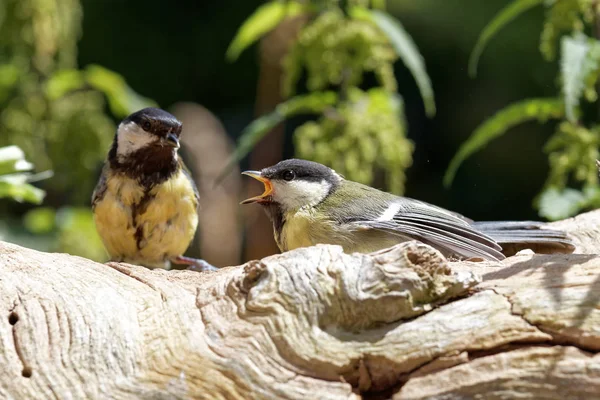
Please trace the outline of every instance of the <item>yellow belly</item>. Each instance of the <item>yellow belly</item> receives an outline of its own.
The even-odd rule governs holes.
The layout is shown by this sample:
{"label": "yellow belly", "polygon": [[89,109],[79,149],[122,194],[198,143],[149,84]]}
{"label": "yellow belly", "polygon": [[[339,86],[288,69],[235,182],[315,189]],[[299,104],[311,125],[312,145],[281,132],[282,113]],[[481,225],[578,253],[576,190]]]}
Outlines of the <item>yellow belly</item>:
{"label": "yellow belly", "polygon": [[178,172],[174,177],[152,188],[148,194],[150,199],[134,219],[133,211],[145,196],[143,188],[135,181],[122,175],[109,176],[105,196],[95,205],[94,218],[99,234],[112,260],[125,261],[150,267],[168,267],[170,259],[184,253],[194,236],[198,223],[196,198],[190,181],[182,172]]}
{"label": "yellow belly", "polygon": [[275,236],[278,245],[281,251],[287,251],[302,247],[307,247],[319,244],[330,244],[342,246],[346,253],[369,253],[393,246],[411,239],[376,230],[351,228],[347,225],[343,226],[332,221],[320,219],[311,211],[302,209],[285,215],[285,221],[279,237]]}
{"label": "yellow belly", "polygon": [[281,251],[287,251],[302,247],[308,247],[316,244],[312,234],[312,227],[315,222],[314,214],[306,210],[300,210],[292,213],[288,213],[285,217],[286,222],[285,223],[280,234],[279,238],[275,237],[278,245]]}

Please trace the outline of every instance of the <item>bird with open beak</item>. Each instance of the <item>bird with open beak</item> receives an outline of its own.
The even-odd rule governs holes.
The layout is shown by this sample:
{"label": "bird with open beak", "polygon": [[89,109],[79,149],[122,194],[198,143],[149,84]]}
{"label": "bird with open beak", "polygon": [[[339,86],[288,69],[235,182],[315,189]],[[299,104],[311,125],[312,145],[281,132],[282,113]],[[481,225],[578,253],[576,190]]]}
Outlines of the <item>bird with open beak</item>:
{"label": "bird with open beak", "polygon": [[311,161],[290,159],[259,171],[246,171],[242,173],[263,183],[264,191],[261,195],[244,200],[242,204],[257,203],[263,206],[273,224],[274,236],[280,250],[285,251],[317,244],[334,244],[342,246],[346,252],[370,253],[408,240],[418,240],[434,247],[448,257],[459,258],[482,258],[488,260],[500,260],[504,258],[503,247],[514,245],[525,248],[532,246],[545,252],[571,253],[574,249],[573,244],[563,231],[544,229],[541,223],[528,221],[518,222],[501,221],[497,222],[475,222],[457,213],[420,201],[387,193],[359,183],[347,180],[330,168]]}

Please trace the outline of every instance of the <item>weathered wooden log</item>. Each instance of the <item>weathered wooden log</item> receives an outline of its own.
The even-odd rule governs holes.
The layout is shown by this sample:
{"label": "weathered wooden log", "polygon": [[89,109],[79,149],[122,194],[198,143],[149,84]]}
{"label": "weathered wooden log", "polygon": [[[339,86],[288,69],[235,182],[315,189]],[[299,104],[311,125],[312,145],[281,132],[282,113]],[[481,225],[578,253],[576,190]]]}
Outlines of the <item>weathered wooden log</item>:
{"label": "weathered wooden log", "polygon": [[412,241],[371,255],[344,254],[338,246],[319,246],[302,249],[210,273],[152,270],[126,264],[100,264],[69,255],[43,253],[0,242],[0,399],[195,399],[325,399],[376,398],[413,399],[485,398],[576,399],[600,398],[600,255],[600,211],[552,224],[570,232],[578,244],[577,254],[540,255],[520,254],[499,262],[447,262],[435,249]]}

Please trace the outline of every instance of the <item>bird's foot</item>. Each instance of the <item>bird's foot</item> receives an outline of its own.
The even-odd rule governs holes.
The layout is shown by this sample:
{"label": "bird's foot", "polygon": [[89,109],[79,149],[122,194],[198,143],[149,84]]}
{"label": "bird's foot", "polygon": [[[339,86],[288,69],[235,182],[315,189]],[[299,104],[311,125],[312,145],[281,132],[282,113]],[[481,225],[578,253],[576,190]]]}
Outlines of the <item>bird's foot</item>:
{"label": "bird's foot", "polygon": [[219,269],[202,259],[198,259],[182,256],[178,256],[173,259],[173,263],[179,264],[188,265],[187,270],[191,270],[199,272],[211,272]]}

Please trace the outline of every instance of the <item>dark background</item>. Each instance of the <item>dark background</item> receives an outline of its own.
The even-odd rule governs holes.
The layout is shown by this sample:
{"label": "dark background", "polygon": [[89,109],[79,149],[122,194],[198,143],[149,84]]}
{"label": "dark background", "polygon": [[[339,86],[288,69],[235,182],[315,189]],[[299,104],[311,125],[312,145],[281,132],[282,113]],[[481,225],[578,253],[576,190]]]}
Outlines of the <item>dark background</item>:
{"label": "dark background", "polygon": [[[416,143],[413,166],[408,171],[407,196],[422,199],[463,213],[475,219],[537,219],[532,201],[541,188],[547,173],[547,160],[543,152],[543,144],[552,131],[551,127],[529,123],[512,130],[462,166],[451,189],[442,188],[441,178],[452,156],[477,125],[507,104],[528,97],[551,96],[557,92],[553,83],[557,66],[543,61],[537,47],[544,13],[541,7],[528,12],[512,23],[493,40],[483,55],[476,80],[469,78],[467,72],[468,56],[480,32],[493,15],[508,2],[500,0],[457,0],[395,1],[388,1],[389,11],[402,21],[423,54],[434,87],[438,112],[434,119],[427,119],[413,78],[400,62],[396,67],[400,91],[406,102],[410,138]],[[79,48],[80,66],[96,63],[121,73],[134,90],[157,101],[163,108],[181,100],[199,102],[218,116],[232,138],[236,138],[243,127],[252,120],[258,71],[256,46],[245,52],[236,63],[225,62],[224,53],[238,26],[263,2],[250,0],[199,1],[195,0],[84,0],[83,34]],[[291,138],[292,126],[287,125],[285,157],[292,157]]]}

